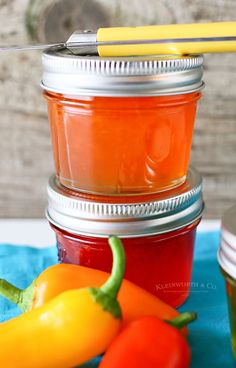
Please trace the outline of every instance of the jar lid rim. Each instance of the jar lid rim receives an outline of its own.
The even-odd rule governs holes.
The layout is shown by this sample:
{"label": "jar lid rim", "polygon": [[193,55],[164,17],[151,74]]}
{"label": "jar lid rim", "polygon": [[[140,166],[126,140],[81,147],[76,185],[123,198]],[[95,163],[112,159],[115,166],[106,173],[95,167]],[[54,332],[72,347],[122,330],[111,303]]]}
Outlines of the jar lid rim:
{"label": "jar lid rim", "polygon": [[149,95],[185,93],[196,91],[202,88],[202,75],[203,55],[190,55],[184,56],[180,55],[146,56],[118,57],[120,58],[111,57],[87,56],[75,55],[68,49],[55,47],[50,49],[45,50],[42,56],[43,70],[43,76],[41,86],[47,90],[61,93],[101,96],[117,95],[130,96],[138,94]]}
{"label": "jar lid rim", "polygon": [[236,204],[225,211],[222,218],[221,225],[221,239],[220,246],[218,252],[218,261],[223,270],[236,280]]}
{"label": "jar lid rim", "polygon": [[80,232],[89,232],[89,229],[98,234],[113,234],[118,235],[127,234],[138,234],[170,231],[174,228],[179,228],[197,219],[202,213],[204,204],[202,198],[202,180],[200,175],[195,169],[190,168],[187,179],[184,185],[174,190],[159,194],[157,198],[148,199],[138,202],[135,196],[133,202],[125,203],[111,203],[105,202],[100,195],[100,201],[90,200],[77,195],[72,191],[63,188],[58,182],[55,176],[50,177],[48,187],[48,218],[52,220],[54,224]]}

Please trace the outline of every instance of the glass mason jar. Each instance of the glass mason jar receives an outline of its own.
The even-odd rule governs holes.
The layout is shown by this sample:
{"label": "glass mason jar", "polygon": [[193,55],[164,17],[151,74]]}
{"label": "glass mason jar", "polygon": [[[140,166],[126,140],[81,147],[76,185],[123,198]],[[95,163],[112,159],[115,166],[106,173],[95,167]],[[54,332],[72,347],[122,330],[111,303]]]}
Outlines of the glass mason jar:
{"label": "glass mason jar", "polygon": [[108,236],[112,234],[121,237],[125,248],[126,256],[126,269],[125,278],[137,284],[173,306],[177,307],[185,301],[189,293],[191,277],[194,244],[196,228],[202,215],[203,207],[201,178],[198,172],[191,167],[186,182],[182,186],[160,195],[153,196],[149,201],[145,200],[138,202],[133,201],[116,203],[111,202],[109,197],[86,195],[63,187],[55,177],[51,177],[48,188],[48,202],[47,217],[56,234],[59,257],[60,262],[77,264],[109,272],[111,271],[112,257],[107,240]]}
{"label": "glass mason jar", "polygon": [[226,291],[228,306],[229,318],[231,333],[231,337],[232,349],[235,360],[236,360],[236,206],[233,206],[225,212],[222,219],[222,223],[221,240],[220,247],[218,253],[218,259],[220,266],[222,274],[225,279]]}
{"label": "glass mason jar", "polygon": [[87,56],[76,56],[67,49],[54,48],[43,52],[43,74],[42,85],[47,102],[56,173],[58,178],[63,185],[69,188],[90,193],[104,195],[134,195],[155,193],[181,185],[185,180],[188,168],[197,103],[201,96],[203,56],[168,57],[153,57],[106,58]]}

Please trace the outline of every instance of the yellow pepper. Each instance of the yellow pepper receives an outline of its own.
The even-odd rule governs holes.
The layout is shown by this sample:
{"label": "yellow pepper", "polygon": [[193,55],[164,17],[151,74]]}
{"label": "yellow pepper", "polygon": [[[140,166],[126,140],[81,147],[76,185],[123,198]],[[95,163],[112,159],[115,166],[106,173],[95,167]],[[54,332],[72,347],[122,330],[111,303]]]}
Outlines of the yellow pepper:
{"label": "yellow pepper", "polygon": [[121,325],[121,310],[117,298],[117,294],[120,288],[124,274],[125,264],[125,257],[123,247],[121,241],[115,237],[110,237],[109,240],[113,255],[113,266],[111,275],[104,285],[99,288],[86,288],[75,290],[71,290],[64,292],[42,306],[0,325],[0,367],[5,368],[70,368],[79,365],[104,352],[117,334]]}

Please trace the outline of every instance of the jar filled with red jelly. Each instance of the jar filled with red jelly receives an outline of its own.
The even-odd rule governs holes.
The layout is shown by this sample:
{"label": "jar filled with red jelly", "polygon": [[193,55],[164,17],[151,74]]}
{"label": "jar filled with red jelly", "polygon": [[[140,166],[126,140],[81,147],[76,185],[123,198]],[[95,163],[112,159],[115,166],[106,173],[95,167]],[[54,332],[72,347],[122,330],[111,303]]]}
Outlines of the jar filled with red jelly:
{"label": "jar filled with red jelly", "polygon": [[195,234],[202,215],[203,208],[201,176],[195,169],[191,168],[188,173],[186,182],[180,187],[158,195],[152,196],[148,200],[144,197],[138,202],[131,196],[127,202],[113,203],[111,197],[94,196],[81,193],[63,187],[55,176],[50,179],[48,190],[48,202],[47,217],[56,235],[59,258],[62,263],[71,263],[110,272],[112,264],[112,255],[107,241],[109,235],[116,235],[122,238],[126,254],[126,267],[125,278],[147,290],[173,306],[176,307],[182,304],[188,296],[191,279]]}
{"label": "jar filled with red jelly", "polygon": [[93,56],[77,56],[67,49],[53,48],[43,52],[43,74],[42,85],[47,102],[55,165],[57,177],[64,186],[76,190],[97,195],[139,195],[159,192],[179,186],[185,181],[188,168],[197,103],[201,96],[203,56],[186,56],[164,57],[156,56],[116,58],[105,58]]}

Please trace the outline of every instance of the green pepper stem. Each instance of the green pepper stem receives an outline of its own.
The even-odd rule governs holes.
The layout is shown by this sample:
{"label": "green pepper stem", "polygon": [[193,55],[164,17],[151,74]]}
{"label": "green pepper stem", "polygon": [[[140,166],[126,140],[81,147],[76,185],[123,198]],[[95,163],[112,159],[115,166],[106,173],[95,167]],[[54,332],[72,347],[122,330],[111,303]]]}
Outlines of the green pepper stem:
{"label": "green pepper stem", "polygon": [[183,313],[171,320],[167,321],[166,322],[174,327],[178,329],[180,329],[190,323],[197,319],[197,313],[193,312],[185,312]]}
{"label": "green pepper stem", "polygon": [[113,259],[113,265],[111,274],[107,281],[101,286],[100,290],[107,294],[112,298],[116,299],[118,293],[122,282],[125,270],[125,254],[123,246],[121,240],[115,236],[110,236],[108,240],[112,251]]}
{"label": "green pepper stem", "polygon": [[0,279],[0,295],[4,296],[6,298],[10,301],[18,306],[22,312],[28,311],[31,307],[33,298],[34,288],[34,283],[32,283],[29,287],[24,290],[18,288],[4,279]]}
{"label": "green pepper stem", "polygon": [[15,286],[7,281],[3,279],[0,279],[0,294],[6,298],[13,303],[17,305],[18,305],[21,299],[23,290],[20,289]]}

